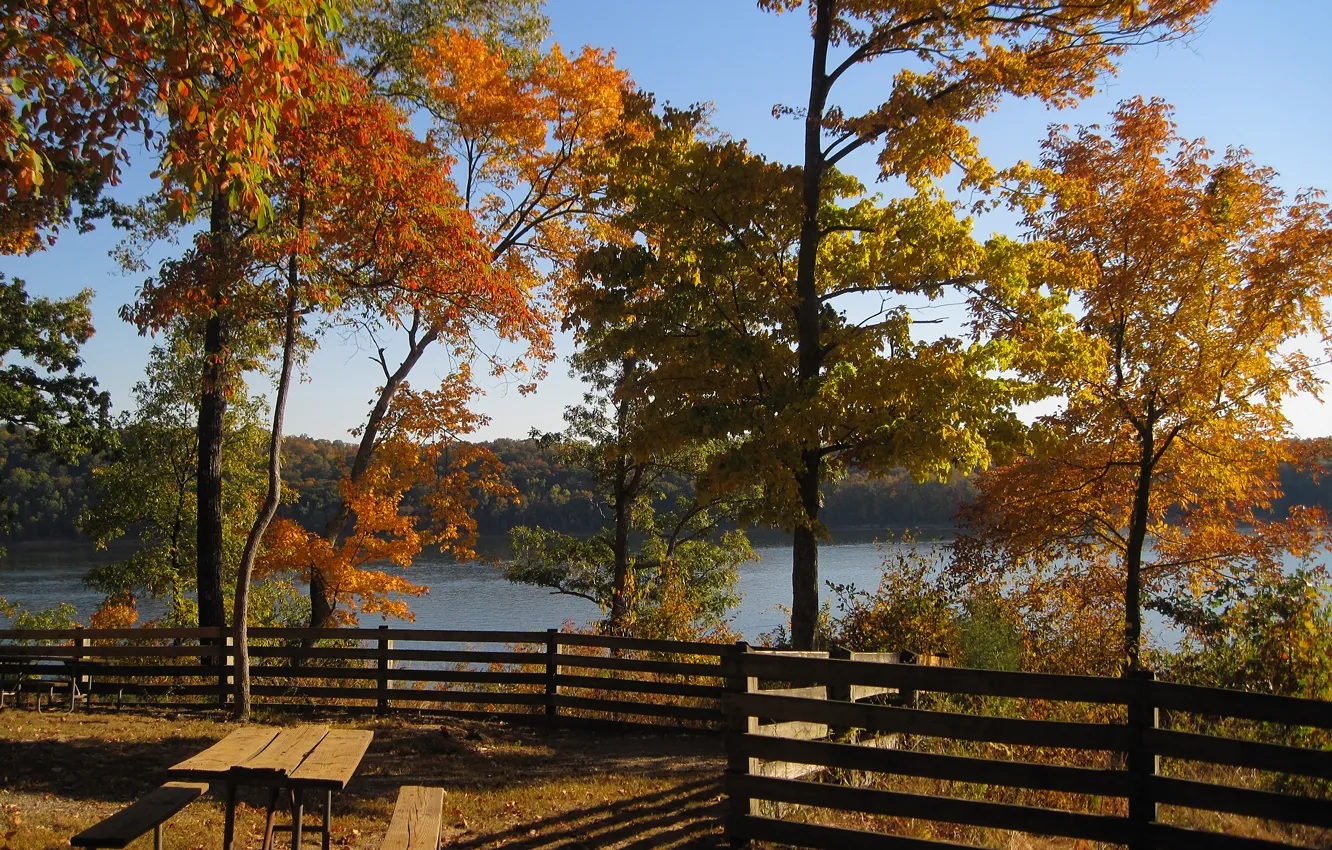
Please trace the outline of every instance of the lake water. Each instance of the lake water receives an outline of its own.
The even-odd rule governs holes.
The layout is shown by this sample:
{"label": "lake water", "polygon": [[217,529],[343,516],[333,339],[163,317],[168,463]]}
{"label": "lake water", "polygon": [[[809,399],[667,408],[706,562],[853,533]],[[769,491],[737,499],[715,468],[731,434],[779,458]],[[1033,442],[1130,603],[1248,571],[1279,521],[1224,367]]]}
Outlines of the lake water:
{"label": "lake water", "polygon": [[[421,557],[405,574],[413,581],[431,588],[426,596],[409,601],[419,628],[466,630],[542,630],[561,627],[567,620],[582,625],[601,616],[596,606],[585,600],[507,581],[493,563],[458,564],[440,557]],[[49,609],[62,602],[71,602],[84,620],[101,599],[81,583],[90,565],[112,561],[118,556],[76,544],[13,547],[0,561],[0,596],[29,610]],[[739,588],[743,598],[733,624],[745,639],[753,641],[787,621],[780,605],[789,605],[791,550],[781,537],[755,534],[754,548],[758,559],[741,566]],[[870,592],[877,587],[884,559],[907,548],[933,550],[943,545],[944,541],[878,544],[872,534],[848,535],[820,547],[821,598],[831,596],[826,583],[851,584]],[[504,540],[482,540],[481,552],[495,558],[503,555]],[[150,600],[140,604],[143,619],[158,615],[162,609]],[[1146,626],[1160,632],[1164,626],[1158,614],[1146,612]],[[377,617],[362,617],[363,627],[387,622]]]}
{"label": "lake water", "polygon": [[[569,619],[580,625],[601,616],[596,606],[585,600],[506,581],[495,566],[484,563],[456,564],[445,559],[422,557],[405,573],[412,581],[430,587],[430,594],[410,601],[419,628],[471,630],[541,630],[560,627]],[[115,556],[76,544],[12,547],[0,562],[0,595],[30,611],[48,608],[69,601],[84,619],[100,601],[100,595],[81,584],[90,565],[115,560]],[[733,627],[750,641],[786,622],[786,616],[777,606],[790,603],[791,549],[774,536],[763,536],[754,541],[758,559],[741,566],[739,588],[743,598]],[[844,536],[840,541],[823,545],[820,551],[820,579],[874,590],[888,549],[905,545],[898,542],[879,548],[872,535]],[[145,620],[162,610],[147,600],[140,605]],[[363,617],[362,626],[373,626],[385,621],[377,617]],[[497,551],[492,540],[483,550]],[[939,546],[923,541],[916,546]]]}

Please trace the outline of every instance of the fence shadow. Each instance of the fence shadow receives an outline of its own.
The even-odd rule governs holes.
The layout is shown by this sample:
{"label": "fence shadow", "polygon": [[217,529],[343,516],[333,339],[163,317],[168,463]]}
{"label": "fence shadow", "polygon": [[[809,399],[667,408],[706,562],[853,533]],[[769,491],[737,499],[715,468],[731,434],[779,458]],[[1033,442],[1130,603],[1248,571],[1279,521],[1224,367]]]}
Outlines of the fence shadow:
{"label": "fence shadow", "polygon": [[598,847],[616,845],[625,850],[665,850],[669,848],[701,848],[722,846],[721,829],[721,782],[715,779],[701,779],[682,783],[670,789],[649,794],[623,797],[612,803],[574,809],[564,813],[520,822],[506,829],[456,838],[449,843],[449,847],[469,850],[502,846],[529,850],[590,850]]}

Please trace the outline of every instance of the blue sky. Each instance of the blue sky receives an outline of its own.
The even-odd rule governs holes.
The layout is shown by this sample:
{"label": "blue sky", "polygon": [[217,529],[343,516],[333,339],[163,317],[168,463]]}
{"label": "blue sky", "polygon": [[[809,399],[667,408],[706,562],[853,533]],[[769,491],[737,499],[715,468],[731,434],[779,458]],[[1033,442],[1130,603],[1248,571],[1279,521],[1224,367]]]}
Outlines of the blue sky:
{"label": "blue sky", "polygon": [[[1288,192],[1307,187],[1332,188],[1332,169],[1327,154],[1332,118],[1332,3],[1321,0],[1221,0],[1200,33],[1186,42],[1141,48],[1125,57],[1119,76],[1106,80],[1103,92],[1075,109],[1052,113],[1037,103],[1011,101],[978,127],[984,151],[999,165],[1034,157],[1050,123],[1102,123],[1117,101],[1136,95],[1161,96],[1176,106],[1176,118],[1185,136],[1205,137],[1213,147],[1247,146],[1257,162],[1275,168]],[[808,20],[803,13],[775,16],[758,11],[751,0],[547,0],[555,40],[568,49],[588,44],[616,50],[617,64],[629,70],[639,86],[678,106],[711,101],[717,126],[773,160],[799,162],[801,129],[797,121],[773,119],[772,106],[804,102],[809,62]],[[150,343],[116,317],[119,307],[132,299],[139,276],[125,277],[107,255],[119,236],[107,226],[87,235],[63,234],[55,248],[29,258],[4,258],[0,271],[28,280],[30,292],[57,297],[91,286],[98,333],[86,348],[89,368],[110,392],[118,411],[130,404],[130,387],[140,377]],[[309,364],[307,380],[295,388],[287,419],[288,432],[342,439],[363,417],[381,377],[362,349],[330,333]],[[476,406],[493,420],[480,437],[523,436],[532,428],[558,430],[564,406],[577,398],[580,388],[558,361],[536,394],[524,397],[498,384]],[[840,100],[848,106],[867,105],[888,88],[894,68],[870,65],[845,78]],[[1332,435],[1332,412],[1306,398],[1289,404],[1288,413],[1303,436]],[[150,186],[146,160],[132,168],[118,194],[128,198]],[[873,151],[862,151],[845,166],[869,183],[874,180]],[[418,365],[417,386],[450,368],[442,356]],[[980,235],[1011,227],[1004,217],[979,222]]]}

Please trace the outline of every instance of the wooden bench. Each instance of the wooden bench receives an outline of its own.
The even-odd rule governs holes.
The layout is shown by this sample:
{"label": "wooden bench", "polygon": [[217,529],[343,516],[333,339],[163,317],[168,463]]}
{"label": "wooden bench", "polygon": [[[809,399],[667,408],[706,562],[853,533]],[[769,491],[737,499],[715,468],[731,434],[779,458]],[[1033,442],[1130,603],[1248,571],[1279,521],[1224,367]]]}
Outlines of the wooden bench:
{"label": "wooden bench", "polygon": [[154,832],[154,850],[163,850],[162,825],[175,814],[207,791],[209,786],[202,783],[168,782],[122,810],[70,839],[71,846],[112,850],[123,848],[150,830]]}
{"label": "wooden bench", "polygon": [[441,832],[443,803],[443,789],[415,786],[401,786],[389,826],[379,850],[438,850]]}

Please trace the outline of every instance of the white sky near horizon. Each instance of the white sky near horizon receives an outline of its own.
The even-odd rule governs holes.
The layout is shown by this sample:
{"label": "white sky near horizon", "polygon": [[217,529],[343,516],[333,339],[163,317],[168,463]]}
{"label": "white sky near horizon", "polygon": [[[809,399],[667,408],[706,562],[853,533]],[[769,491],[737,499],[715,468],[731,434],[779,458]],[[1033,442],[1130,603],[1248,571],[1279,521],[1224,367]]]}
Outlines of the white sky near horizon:
{"label": "white sky near horizon", "polygon": [[[1148,46],[1131,52],[1102,92],[1074,110],[1051,112],[1038,103],[1010,100],[977,127],[984,151],[998,166],[1036,157],[1049,124],[1103,124],[1118,101],[1137,95],[1159,96],[1173,104],[1182,135],[1206,138],[1212,147],[1246,146],[1257,163],[1274,167],[1289,195],[1305,187],[1332,188],[1332,165],[1326,153],[1332,122],[1332,75],[1327,44],[1332,40],[1332,3],[1321,0],[1220,0],[1206,25],[1188,42]],[[776,16],[759,11],[751,0],[547,0],[554,40],[569,50],[587,44],[615,50],[617,65],[628,70],[640,87],[673,104],[713,103],[713,124],[769,158],[784,162],[801,161],[801,123],[771,117],[774,104],[800,105],[805,101],[809,69],[808,19],[803,12]],[[93,287],[96,336],[85,348],[88,369],[110,391],[116,411],[131,405],[131,386],[141,378],[151,343],[118,318],[119,307],[132,300],[143,275],[125,276],[108,255],[121,236],[105,224],[90,234],[63,233],[54,247],[31,257],[0,258],[0,273],[27,280],[31,294],[60,297]],[[306,380],[294,388],[287,415],[287,432],[343,440],[363,418],[383,377],[365,347],[334,332],[326,334],[308,366]],[[560,339],[560,356],[534,395],[521,396],[512,385],[482,381],[487,393],[475,406],[492,420],[476,437],[524,437],[531,428],[547,431],[561,428],[563,409],[580,397],[583,388],[566,373],[570,340]],[[895,68],[887,63],[857,67],[839,85],[837,101],[851,107],[871,105],[888,89]],[[1301,437],[1332,436],[1332,412],[1310,398],[1289,402],[1287,412]],[[150,158],[141,154],[128,170],[116,196],[127,200],[152,189]],[[441,351],[419,364],[413,384],[424,387],[451,369]],[[871,185],[875,178],[874,150],[862,150],[842,166]],[[998,214],[977,222],[980,237],[997,230],[1018,236],[1010,218]]]}

